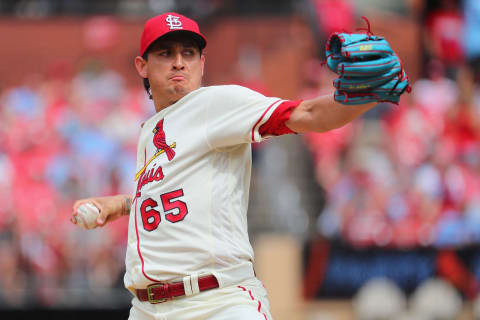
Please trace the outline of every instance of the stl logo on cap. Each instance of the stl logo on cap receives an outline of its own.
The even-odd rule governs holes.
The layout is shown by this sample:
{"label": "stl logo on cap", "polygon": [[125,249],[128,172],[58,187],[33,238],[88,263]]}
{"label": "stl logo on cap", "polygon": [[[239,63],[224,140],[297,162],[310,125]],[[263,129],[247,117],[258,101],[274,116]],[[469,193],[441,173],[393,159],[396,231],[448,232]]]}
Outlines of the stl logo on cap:
{"label": "stl logo on cap", "polygon": [[170,27],[170,30],[175,29],[183,29],[182,22],[178,19],[180,19],[180,17],[172,15],[168,15],[166,18],[167,25]]}

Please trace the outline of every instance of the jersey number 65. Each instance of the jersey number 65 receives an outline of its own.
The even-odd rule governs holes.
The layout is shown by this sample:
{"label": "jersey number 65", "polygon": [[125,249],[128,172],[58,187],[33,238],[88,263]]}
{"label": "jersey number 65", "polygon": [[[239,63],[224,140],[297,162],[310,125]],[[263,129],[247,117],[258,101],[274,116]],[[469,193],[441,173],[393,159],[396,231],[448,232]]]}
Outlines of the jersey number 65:
{"label": "jersey number 65", "polygon": [[[186,203],[176,198],[184,197],[183,189],[179,189],[177,190],[162,194],[160,197],[166,219],[171,222],[175,223],[183,220],[188,213],[188,209]],[[143,201],[140,208],[144,229],[148,231],[152,231],[156,229],[161,221],[161,213],[155,209],[158,205],[157,201],[151,198],[148,198]]]}

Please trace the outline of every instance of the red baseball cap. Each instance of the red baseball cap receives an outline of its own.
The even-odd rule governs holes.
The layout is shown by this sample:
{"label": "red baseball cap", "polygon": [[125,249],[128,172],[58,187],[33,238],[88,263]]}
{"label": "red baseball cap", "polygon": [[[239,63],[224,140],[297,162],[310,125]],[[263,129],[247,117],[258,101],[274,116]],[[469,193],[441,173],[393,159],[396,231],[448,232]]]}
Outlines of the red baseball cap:
{"label": "red baseball cap", "polygon": [[174,32],[187,32],[191,34],[195,41],[197,41],[201,49],[205,48],[207,43],[205,36],[200,33],[199,26],[195,21],[177,13],[172,12],[168,12],[150,19],[146,22],[141,36],[140,49],[140,55],[143,55],[150,45],[159,38],[167,34]]}

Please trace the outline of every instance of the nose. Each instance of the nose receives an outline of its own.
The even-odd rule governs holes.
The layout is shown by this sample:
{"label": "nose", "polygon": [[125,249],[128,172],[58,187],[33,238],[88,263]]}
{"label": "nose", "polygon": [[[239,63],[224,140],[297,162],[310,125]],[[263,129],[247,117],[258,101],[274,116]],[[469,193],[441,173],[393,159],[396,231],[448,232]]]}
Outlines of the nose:
{"label": "nose", "polygon": [[185,66],[182,54],[181,53],[177,53],[174,58],[173,65],[173,69],[176,70],[182,70],[186,67]]}

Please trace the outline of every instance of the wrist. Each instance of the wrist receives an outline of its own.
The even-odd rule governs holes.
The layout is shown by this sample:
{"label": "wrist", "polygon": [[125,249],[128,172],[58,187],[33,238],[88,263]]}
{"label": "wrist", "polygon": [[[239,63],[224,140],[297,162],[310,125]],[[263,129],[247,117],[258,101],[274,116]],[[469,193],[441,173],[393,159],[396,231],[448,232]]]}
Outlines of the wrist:
{"label": "wrist", "polygon": [[122,215],[129,215],[130,213],[130,212],[132,201],[130,196],[122,196]]}

